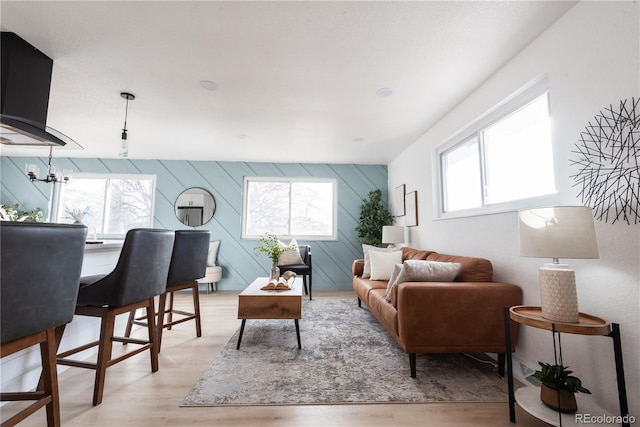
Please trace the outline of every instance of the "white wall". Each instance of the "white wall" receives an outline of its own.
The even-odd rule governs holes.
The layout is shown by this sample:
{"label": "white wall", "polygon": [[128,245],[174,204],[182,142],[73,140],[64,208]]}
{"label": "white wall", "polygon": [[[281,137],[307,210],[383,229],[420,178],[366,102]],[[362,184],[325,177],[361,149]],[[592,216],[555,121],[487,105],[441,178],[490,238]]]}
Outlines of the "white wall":
{"label": "white wall", "polygon": [[[639,33],[639,2],[580,2],[553,26],[487,81],[389,165],[389,195],[399,184],[406,184],[406,191],[418,191],[419,226],[410,228],[410,246],[447,253],[485,257],[493,262],[496,280],[514,283],[524,288],[524,304],[540,305],[537,268],[548,260],[518,257],[517,212],[443,220],[434,219],[434,151],[437,146],[519,88],[542,74],[547,74],[550,86],[552,129],[556,162],[558,195],[556,204],[582,204],[569,176],[573,173],[569,165],[570,153],[587,123],[605,107],[622,99],[640,96]],[[595,222],[601,258],[596,260],[566,260],[576,271],[580,310],[621,324],[623,354],[630,414],[640,418],[640,224]],[[592,391],[598,404],[614,415],[619,413],[612,342],[609,338],[562,335],[564,360]],[[530,367],[537,368],[537,361],[553,362],[552,334],[533,328],[521,328],[516,355]]]}

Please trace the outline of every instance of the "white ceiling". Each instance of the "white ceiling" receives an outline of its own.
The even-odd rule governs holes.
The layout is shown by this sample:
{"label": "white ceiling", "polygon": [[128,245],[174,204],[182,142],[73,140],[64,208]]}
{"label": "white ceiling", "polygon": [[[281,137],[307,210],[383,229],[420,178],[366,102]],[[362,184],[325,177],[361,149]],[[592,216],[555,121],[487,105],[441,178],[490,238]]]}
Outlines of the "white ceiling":
{"label": "white ceiling", "polygon": [[[52,58],[54,65],[47,124],[75,140],[84,150],[54,149],[54,156],[115,158],[118,154],[126,101],[119,96],[122,91],[132,92],[137,98],[129,103],[128,122],[130,158],[241,161],[387,164],[576,3],[561,1],[358,1],[352,2],[330,1],[197,1],[1,1],[1,30],[14,32]],[[2,155],[46,156],[49,149],[2,147]],[[220,86],[214,91],[203,90],[198,82],[210,80]],[[382,87],[394,90],[391,97],[378,97],[375,92]]]}

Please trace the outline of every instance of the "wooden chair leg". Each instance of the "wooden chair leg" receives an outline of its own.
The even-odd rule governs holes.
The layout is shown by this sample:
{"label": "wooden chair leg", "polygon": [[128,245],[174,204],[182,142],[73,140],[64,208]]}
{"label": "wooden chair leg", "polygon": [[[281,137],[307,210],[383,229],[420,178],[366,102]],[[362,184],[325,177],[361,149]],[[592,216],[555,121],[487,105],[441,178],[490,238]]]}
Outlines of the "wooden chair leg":
{"label": "wooden chair leg", "polygon": [[168,323],[167,330],[171,330],[172,326],[171,324],[173,320],[174,297],[174,292],[168,291],[170,292],[166,292],[169,294],[169,306],[168,311],[167,309],[168,314],[167,325]]}
{"label": "wooden chair leg", "polygon": [[[134,324],[136,312],[138,310],[132,310],[129,314],[126,329],[125,327],[125,332],[124,336],[126,337],[130,337],[131,336],[132,328],[133,324]],[[123,342],[123,346],[127,344]]]}
{"label": "wooden chair leg", "polygon": [[46,341],[40,344],[42,367],[42,372],[43,386],[45,394],[51,396],[51,402],[46,405],[47,427],[57,426],[61,425],[60,415],[59,392],[57,376],[57,370],[56,353],[57,347],[56,334],[54,329],[49,329],[45,332],[47,337]]}
{"label": "wooden chair leg", "polygon": [[100,333],[98,354],[96,364],[96,372],[94,388],[93,405],[96,406],[102,402],[104,388],[107,368],[112,354],[112,339],[114,331],[115,315],[109,310],[105,310],[101,317],[101,329]]}
{"label": "wooden chair leg", "polygon": [[159,347],[157,338],[158,334],[156,323],[155,305],[154,298],[150,298],[146,310],[148,322],[148,333],[150,345],[151,368],[152,372],[157,372],[159,367],[158,358]]}
{"label": "wooden chair leg", "polygon": [[201,321],[199,301],[199,293],[198,284],[196,281],[194,287],[192,288],[193,296],[194,311],[196,327],[196,333],[197,337],[201,337],[202,333],[201,328]]}
{"label": "wooden chair leg", "polygon": [[166,312],[166,302],[167,292],[160,295],[159,301],[158,312],[158,317],[157,315],[158,322],[156,327],[157,331],[156,340],[156,346],[158,354],[161,350],[163,331],[165,323],[164,323]]}

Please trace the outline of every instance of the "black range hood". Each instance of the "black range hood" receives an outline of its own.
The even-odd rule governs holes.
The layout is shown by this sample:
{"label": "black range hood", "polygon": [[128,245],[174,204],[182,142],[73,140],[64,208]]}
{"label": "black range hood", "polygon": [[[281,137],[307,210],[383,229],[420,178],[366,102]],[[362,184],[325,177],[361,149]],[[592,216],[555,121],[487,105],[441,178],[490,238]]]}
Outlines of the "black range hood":
{"label": "black range hood", "polygon": [[1,85],[0,89],[1,103],[0,126],[0,143],[7,145],[34,146],[68,146],[81,149],[73,140],[61,133],[46,126],[49,96],[53,64],[53,60],[14,33],[10,32],[1,32]]}

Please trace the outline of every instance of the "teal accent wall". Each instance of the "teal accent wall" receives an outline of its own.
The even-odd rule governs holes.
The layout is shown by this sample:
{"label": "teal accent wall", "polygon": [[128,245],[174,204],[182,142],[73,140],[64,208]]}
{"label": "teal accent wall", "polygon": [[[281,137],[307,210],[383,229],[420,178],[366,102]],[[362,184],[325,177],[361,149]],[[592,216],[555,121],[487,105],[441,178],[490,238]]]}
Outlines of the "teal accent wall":
{"label": "teal accent wall", "polygon": [[[269,163],[103,159],[55,158],[53,162],[58,168],[71,169],[76,172],[97,173],[128,173],[153,174],[157,176],[154,221],[154,227],[170,229],[186,229],[174,215],[174,201],[185,188],[200,187],[209,190],[214,196],[216,203],[216,211],[212,221],[199,228],[211,230],[212,240],[221,240],[217,263],[223,267],[223,279],[217,284],[220,290],[241,290],[257,276],[267,275],[270,261],[264,256],[257,257],[254,252],[255,240],[242,240],[241,231],[243,177],[248,176],[270,176],[335,178],[338,183],[338,239],[333,241],[299,241],[300,244],[310,244],[312,248],[313,266],[313,289],[351,289],[351,266],[354,259],[363,256],[355,229],[359,219],[361,201],[372,189],[381,189],[387,201],[387,167],[382,165]],[[24,174],[25,163],[37,163],[41,171],[46,170],[47,158],[7,157],[2,155],[0,166],[0,203],[7,205],[18,201],[22,209],[29,210],[39,207],[48,212],[53,184],[31,183]]]}

